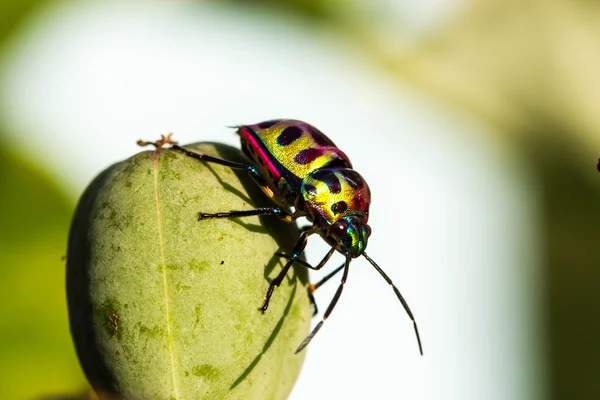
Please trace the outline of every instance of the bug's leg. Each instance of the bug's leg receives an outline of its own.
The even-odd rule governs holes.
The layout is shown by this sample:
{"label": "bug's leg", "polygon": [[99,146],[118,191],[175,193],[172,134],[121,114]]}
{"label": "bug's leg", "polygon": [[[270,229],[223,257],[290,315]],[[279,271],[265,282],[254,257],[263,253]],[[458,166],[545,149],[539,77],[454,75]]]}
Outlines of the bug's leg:
{"label": "bug's leg", "polygon": [[308,295],[310,303],[311,309],[311,313],[312,317],[314,317],[318,315],[318,309],[316,301],[313,294],[312,293],[309,288],[308,293]]}
{"label": "bug's leg", "polygon": [[315,230],[311,229],[302,233],[297,241],[287,262],[278,275],[270,284],[265,294],[263,306],[260,309],[263,313],[267,310],[271,296],[275,287],[280,285],[289,270],[293,264],[298,258],[303,251],[306,246],[307,242],[308,236],[316,232]]}
{"label": "bug's leg", "polygon": [[416,321],[412,312],[410,308],[398,289],[392,281],[382,269],[365,253],[362,254],[380,274],[393,289],[396,295],[403,306],[406,312],[412,321],[413,323],[414,329],[418,343],[420,354],[423,355],[422,346],[418,329]]}
{"label": "bug's leg", "polygon": [[[261,188],[268,197],[273,198],[274,194],[271,189],[255,167],[249,164],[230,161],[191,151],[178,145],[171,137],[171,133],[167,136],[161,135],[161,139],[155,142],[138,141],[138,145],[143,146],[152,145],[159,149],[167,144],[171,145],[171,148],[197,160],[205,162],[211,162],[235,169],[247,171],[253,179]],[[214,214],[198,212],[198,220],[213,218],[235,218],[248,216],[265,215],[274,215],[287,222],[291,222],[304,213],[298,212],[292,214],[278,207],[262,208],[253,210],[243,211],[232,211],[224,213],[216,213]]]}
{"label": "bug's leg", "polygon": [[[342,265],[315,284],[310,285],[307,290],[308,292],[309,299],[311,303],[312,315],[314,318],[318,313],[318,309],[313,295],[314,291],[328,280],[337,273],[343,268],[344,264]],[[317,266],[313,266],[306,262],[300,259],[296,259],[296,262],[310,269],[315,270],[320,270],[327,262],[335,251],[337,249],[333,246],[330,250],[319,263]],[[286,258],[291,258],[287,255],[282,253],[275,253],[275,255]]]}
{"label": "bug's leg", "polygon": [[251,210],[236,211],[213,213],[214,214],[198,212],[198,221],[205,219],[216,218],[235,218],[251,216],[273,215],[278,217],[282,220],[288,222],[292,222],[301,215],[296,213],[292,214],[281,208],[277,207],[271,207],[267,208],[259,208]]}
{"label": "bug's leg", "polygon": [[303,341],[295,351],[296,354],[303,350],[317,333],[321,328],[325,321],[329,316],[333,310],[339,299],[343,290],[343,288],[348,276],[350,262],[352,258],[350,254],[346,254],[346,260],[343,266],[344,272],[340,284],[325,313],[322,319],[306,338]]}
{"label": "bug's leg", "polygon": [[269,198],[273,198],[275,195],[265,180],[254,166],[250,164],[243,163],[226,160],[201,153],[197,153],[175,144],[171,144],[173,149],[183,153],[188,156],[200,161],[209,162],[225,166],[234,169],[243,170],[247,172]]}
{"label": "bug's leg", "polygon": [[321,286],[338,273],[343,269],[345,264],[342,264],[333,271],[320,280],[314,284],[309,285],[307,290],[309,299],[311,304],[312,316],[315,317],[318,313],[318,309],[313,293]]}
{"label": "bug's leg", "polygon": [[[314,270],[320,270],[328,261],[331,257],[334,252],[335,252],[336,248],[332,247],[328,253],[322,259],[317,266],[313,266],[306,262],[298,258],[295,259],[295,261],[308,268]],[[289,260],[293,257],[292,256],[277,252],[275,255],[278,256],[285,258]]]}
{"label": "bug's leg", "polygon": [[231,161],[222,159],[201,153],[197,153],[180,146],[171,138],[171,134],[167,135],[168,136],[161,135],[161,139],[155,142],[150,142],[139,140],[138,145],[143,146],[154,145],[157,149],[161,148],[167,144],[171,145],[171,148],[197,160],[205,162],[209,162],[225,166],[234,169],[242,170],[246,171],[261,188],[269,198],[274,198],[274,193],[255,167],[249,164]]}
{"label": "bug's leg", "polygon": [[311,303],[311,307],[313,312],[313,317],[318,314],[318,310],[316,302],[314,298],[313,293],[321,286],[338,273],[343,269],[345,264],[342,264],[333,271],[314,284],[309,285],[308,290],[308,295]]}

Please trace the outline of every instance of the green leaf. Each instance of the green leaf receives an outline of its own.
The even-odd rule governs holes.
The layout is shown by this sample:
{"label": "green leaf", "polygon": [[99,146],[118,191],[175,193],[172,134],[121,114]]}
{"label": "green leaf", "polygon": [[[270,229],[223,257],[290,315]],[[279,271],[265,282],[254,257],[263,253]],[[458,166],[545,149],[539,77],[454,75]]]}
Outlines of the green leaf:
{"label": "green leaf", "polygon": [[[271,205],[254,182],[245,174],[214,164],[205,164],[172,150],[165,149],[155,152],[143,152],[104,171],[88,188],[81,198],[70,232],[67,267],[67,286],[71,329],[84,371],[95,389],[136,398],[161,399],[283,399],[287,397],[299,372],[305,354],[294,354],[295,349],[308,333],[310,322],[310,305],[306,294],[307,274],[304,268],[292,271],[273,295],[269,308],[263,316],[259,310],[268,284],[281,269],[282,259],[273,255],[277,251],[289,252],[300,233],[294,224],[286,224],[273,217],[197,221],[197,211],[212,212],[248,209]],[[187,147],[228,160],[241,160],[239,151],[223,145],[197,144]]]}

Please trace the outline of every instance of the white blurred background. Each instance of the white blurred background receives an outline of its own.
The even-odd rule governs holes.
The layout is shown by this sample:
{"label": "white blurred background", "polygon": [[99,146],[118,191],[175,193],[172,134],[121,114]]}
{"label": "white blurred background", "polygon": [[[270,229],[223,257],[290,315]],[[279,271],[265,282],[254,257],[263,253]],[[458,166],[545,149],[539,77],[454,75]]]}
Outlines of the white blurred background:
{"label": "white blurred background", "polygon": [[[54,179],[72,203],[100,170],[139,151],[135,141],[172,131],[179,142],[216,141],[238,146],[238,138],[228,126],[284,117],[305,120],[325,132],[351,157],[354,167],[368,180],[373,196],[370,224],[373,229],[368,252],[398,285],[413,310],[419,324],[425,355],[420,357],[411,324],[390,287],[365,260],[355,260],[341,302],[311,345],[291,399],[444,399],[529,400],[550,398],[546,287],[541,179],[499,130],[503,127],[478,114],[461,113],[413,83],[397,77],[387,58],[409,53],[460,13],[464,2],[440,0],[431,2],[387,1],[328,2],[323,15],[301,14],[293,7],[271,7],[260,2],[119,1],[50,3],[31,12],[4,44],[0,72],[0,123],[4,142]],[[81,385],[81,372],[55,373],[56,377],[26,391],[16,387],[28,367],[11,368],[0,370],[8,398],[42,395]],[[317,263],[328,248],[319,238],[312,238],[306,252],[309,261]],[[338,284],[333,281],[317,292],[317,302],[324,311]],[[380,46],[376,52],[365,51],[366,37]],[[67,337],[58,340],[73,361]],[[358,29],[343,30],[357,21]],[[330,14],[341,16],[329,24]]]}

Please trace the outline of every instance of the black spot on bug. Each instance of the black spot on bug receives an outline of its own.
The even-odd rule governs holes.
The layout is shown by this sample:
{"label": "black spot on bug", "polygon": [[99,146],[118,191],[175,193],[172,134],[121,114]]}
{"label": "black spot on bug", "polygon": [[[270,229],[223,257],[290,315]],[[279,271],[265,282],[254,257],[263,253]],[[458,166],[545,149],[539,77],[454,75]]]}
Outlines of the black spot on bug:
{"label": "black spot on bug", "polygon": [[340,193],[341,191],[341,185],[339,180],[338,177],[333,174],[330,174],[324,182],[326,183],[331,193],[336,194]]}
{"label": "black spot on bug", "polygon": [[355,190],[360,188],[365,185],[364,184],[362,178],[357,174],[353,174],[353,176],[350,176],[346,175],[345,178],[346,181],[351,188]]}
{"label": "black spot on bug", "polygon": [[306,184],[305,186],[304,184],[304,190],[311,196],[316,196],[317,194],[317,189],[314,185],[310,184]]}
{"label": "black spot on bug", "polygon": [[271,120],[262,122],[258,124],[257,125],[259,129],[265,129],[269,128],[278,123],[282,120],[278,119],[276,120]]}
{"label": "black spot on bug", "polygon": [[294,161],[299,164],[304,165],[308,164],[312,162],[323,154],[322,150],[314,148],[310,148],[302,150],[295,156]]}
{"label": "black spot on bug", "polygon": [[302,129],[296,126],[290,126],[285,128],[281,134],[277,138],[277,144],[281,146],[288,146],[301,137],[303,133]]}
{"label": "black spot on bug", "polygon": [[308,130],[313,140],[317,145],[322,146],[328,147],[335,146],[333,142],[326,136],[320,131],[316,128],[312,126],[309,126]]}
{"label": "black spot on bug", "polygon": [[340,214],[347,210],[347,203],[344,201],[340,201],[335,203],[331,206],[331,211],[335,214]]}
{"label": "black spot on bug", "polygon": [[333,172],[325,169],[315,172],[313,176],[314,178],[323,182],[328,186],[329,191],[333,194],[337,194],[341,192],[341,184],[337,175]]}

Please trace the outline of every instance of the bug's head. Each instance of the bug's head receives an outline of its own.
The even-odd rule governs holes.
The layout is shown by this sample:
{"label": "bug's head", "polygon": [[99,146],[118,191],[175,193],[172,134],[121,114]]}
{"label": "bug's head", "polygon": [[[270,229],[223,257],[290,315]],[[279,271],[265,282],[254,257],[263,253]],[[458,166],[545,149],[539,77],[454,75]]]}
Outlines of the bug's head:
{"label": "bug's head", "polygon": [[354,258],[359,257],[363,253],[366,248],[371,231],[370,227],[364,222],[363,218],[356,216],[348,216],[333,224],[329,229],[328,235],[331,240],[337,244],[342,252],[349,254]]}

